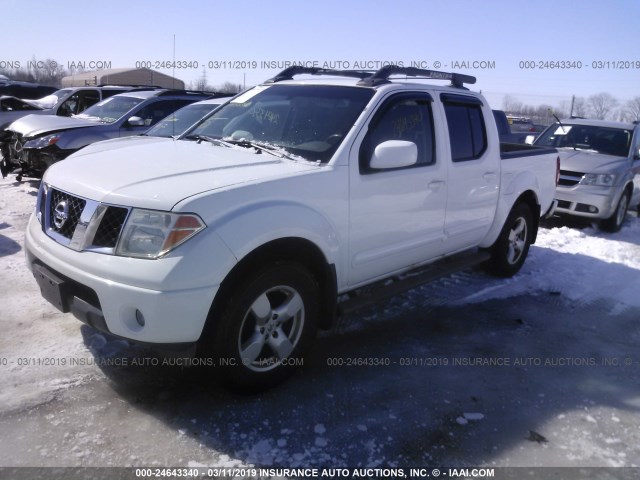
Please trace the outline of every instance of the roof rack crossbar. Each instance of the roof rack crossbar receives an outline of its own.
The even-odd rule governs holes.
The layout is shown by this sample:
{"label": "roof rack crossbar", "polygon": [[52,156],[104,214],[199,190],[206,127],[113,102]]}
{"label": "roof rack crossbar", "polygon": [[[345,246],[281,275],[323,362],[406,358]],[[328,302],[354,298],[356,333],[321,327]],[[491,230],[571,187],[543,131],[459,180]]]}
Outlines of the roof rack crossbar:
{"label": "roof rack crossbar", "polygon": [[374,72],[373,71],[355,70],[337,70],[315,67],[293,66],[287,68],[272,78],[263,83],[274,83],[287,80],[292,80],[295,75],[309,74],[312,75],[328,75],[364,79],[371,76]]}
{"label": "roof rack crossbar", "polygon": [[456,73],[446,72],[433,70],[421,69],[414,67],[402,67],[395,65],[387,65],[380,69],[371,76],[360,81],[359,84],[365,86],[374,86],[389,82],[389,77],[393,75],[402,75],[425,79],[429,79],[450,80],[453,87],[462,88],[465,83],[470,84],[475,84],[476,78],[472,76]]}
{"label": "roof rack crossbar", "polygon": [[453,87],[460,88],[465,88],[463,84],[475,84],[476,78],[469,75],[433,70],[421,69],[414,67],[402,67],[395,65],[387,65],[376,71],[356,70],[337,70],[314,67],[294,66],[289,67],[283,70],[274,77],[263,83],[275,83],[287,80],[292,80],[295,75],[309,74],[310,75],[326,75],[357,78],[361,79],[357,85],[364,86],[375,86],[388,83],[391,76],[398,75],[403,75],[421,79],[450,80]]}

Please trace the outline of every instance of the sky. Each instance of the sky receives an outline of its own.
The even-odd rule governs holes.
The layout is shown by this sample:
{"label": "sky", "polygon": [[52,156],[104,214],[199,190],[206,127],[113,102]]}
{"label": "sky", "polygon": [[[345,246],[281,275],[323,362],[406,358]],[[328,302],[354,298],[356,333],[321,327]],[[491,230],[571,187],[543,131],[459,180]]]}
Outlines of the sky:
{"label": "sky", "polygon": [[[135,2],[116,0],[97,4],[71,0],[52,8],[48,2],[32,0],[2,0],[3,27],[0,31],[0,67],[26,63],[35,56],[38,60],[50,58],[66,66],[82,64],[89,70],[101,65],[113,68],[148,66],[184,80],[187,84],[205,75],[209,85],[219,85],[227,81],[248,86],[260,83],[294,61],[321,67],[375,69],[385,62],[465,73],[478,77],[472,89],[481,91],[495,109],[501,107],[505,94],[529,105],[569,103],[572,95],[584,97],[606,91],[622,102],[640,95],[640,0],[524,1],[351,0],[303,1],[280,0],[262,1],[227,1]],[[174,61],[183,62],[165,70],[161,64]]]}

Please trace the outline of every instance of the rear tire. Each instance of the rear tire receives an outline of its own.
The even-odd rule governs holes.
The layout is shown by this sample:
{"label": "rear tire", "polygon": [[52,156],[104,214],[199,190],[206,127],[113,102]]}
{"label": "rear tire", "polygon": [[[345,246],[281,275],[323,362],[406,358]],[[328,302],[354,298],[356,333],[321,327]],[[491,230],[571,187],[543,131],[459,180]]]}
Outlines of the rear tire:
{"label": "rear tire", "polygon": [[211,348],[210,356],[216,359],[225,382],[233,389],[250,392],[261,391],[275,386],[288,378],[303,361],[303,356],[316,334],[319,305],[317,284],[313,276],[303,267],[295,263],[283,262],[263,268],[241,283],[224,307],[210,344]]}
{"label": "rear tire", "polygon": [[614,212],[610,217],[600,223],[600,228],[605,231],[613,233],[620,230],[625,219],[630,200],[630,195],[628,190],[625,190],[622,195]]}
{"label": "rear tire", "polygon": [[489,271],[496,276],[505,277],[510,277],[516,274],[522,266],[527,256],[533,235],[533,224],[531,208],[525,203],[520,203],[515,205],[506,220],[499,237],[491,248],[491,258],[489,261]]}

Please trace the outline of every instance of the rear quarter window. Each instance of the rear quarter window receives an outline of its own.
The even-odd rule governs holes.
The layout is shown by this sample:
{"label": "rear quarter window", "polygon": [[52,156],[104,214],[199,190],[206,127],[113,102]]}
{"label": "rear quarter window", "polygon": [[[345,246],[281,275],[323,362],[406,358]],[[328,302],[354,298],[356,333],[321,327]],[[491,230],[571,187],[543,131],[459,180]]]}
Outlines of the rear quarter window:
{"label": "rear quarter window", "polygon": [[483,154],[487,147],[487,143],[486,130],[483,116],[481,106],[475,104],[453,103],[445,102],[444,104],[450,139],[452,159],[455,162],[473,160],[478,158]]}

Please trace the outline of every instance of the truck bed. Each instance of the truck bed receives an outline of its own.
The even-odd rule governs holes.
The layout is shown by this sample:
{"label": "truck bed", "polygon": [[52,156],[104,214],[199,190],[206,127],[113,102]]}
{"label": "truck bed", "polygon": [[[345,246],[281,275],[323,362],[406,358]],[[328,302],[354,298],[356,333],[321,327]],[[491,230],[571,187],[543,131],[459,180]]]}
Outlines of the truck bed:
{"label": "truck bed", "polygon": [[500,143],[500,152],[502,160],[506,160],[519,157],[541,155],[551,153],[557,153],[556,148],[542,147],[525,144]]}

